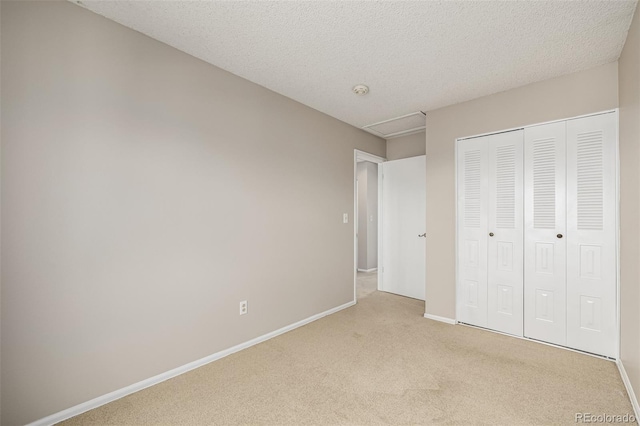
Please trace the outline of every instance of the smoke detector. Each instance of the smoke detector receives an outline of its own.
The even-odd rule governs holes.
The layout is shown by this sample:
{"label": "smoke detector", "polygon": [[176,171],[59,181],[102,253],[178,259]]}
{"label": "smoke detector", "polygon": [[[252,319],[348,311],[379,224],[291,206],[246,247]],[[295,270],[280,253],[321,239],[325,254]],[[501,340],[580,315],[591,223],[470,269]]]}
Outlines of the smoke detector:
{"label": "smoke detector", "polygon": [[363,84],[358,84],[352,88],[352,91],[357,95],[361,96],[366,95],[369,91],[369,87]]}

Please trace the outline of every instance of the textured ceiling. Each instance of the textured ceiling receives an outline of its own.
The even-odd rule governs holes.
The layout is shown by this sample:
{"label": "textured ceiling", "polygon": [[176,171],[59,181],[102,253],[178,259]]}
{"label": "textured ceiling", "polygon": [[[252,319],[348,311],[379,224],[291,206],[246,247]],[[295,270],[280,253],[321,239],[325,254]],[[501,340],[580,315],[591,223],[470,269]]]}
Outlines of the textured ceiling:
{"label": "textured ceiling", "polygon": [[[358,127],[421,110],[429,110],[614,61],[619,57],[636,5],[635,1],[347,1],[101,1],[83,0],[84,7],[242,77]],[[370,85],[370,94],[361,97],[354,95],[350,88],[359,83]]]}

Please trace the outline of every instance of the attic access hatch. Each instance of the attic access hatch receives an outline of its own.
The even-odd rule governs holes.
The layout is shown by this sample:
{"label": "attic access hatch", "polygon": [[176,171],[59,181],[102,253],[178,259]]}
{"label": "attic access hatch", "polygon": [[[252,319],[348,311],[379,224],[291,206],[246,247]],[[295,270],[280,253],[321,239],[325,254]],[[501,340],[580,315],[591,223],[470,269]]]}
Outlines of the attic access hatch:
{"label": "attic access hatch", "polygon": [[425,113],[420,111],[409,114],[364,126],[361,128],[364,130],[386,139],[397,137],[419,132],[426,128]]}

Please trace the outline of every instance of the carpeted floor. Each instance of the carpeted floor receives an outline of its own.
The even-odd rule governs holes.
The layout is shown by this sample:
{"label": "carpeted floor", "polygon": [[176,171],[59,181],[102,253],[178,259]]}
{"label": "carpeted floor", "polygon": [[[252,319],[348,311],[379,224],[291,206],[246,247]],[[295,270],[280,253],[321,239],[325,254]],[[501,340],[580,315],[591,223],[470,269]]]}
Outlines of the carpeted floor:
{"label": "carpeted floor", "polygon": [[71,419],[63,424],[193,425],[210,424],[318,425],[419,424],[499,424],[504,425],[575,424],[575,413],[608,414],[632,414],[632,408],[614,362],[460,325],[448,325],[423,318],[424,305],[421,301],[375,291],[375,274],[360,274],[357,305],[188,373]]}
{"label": "carpeted floor", "polygon": [[359,302],[366,297],[370,295],[377,290],[377,272],[372,272],[368,273],[362,272],[358,272],[357,277],[357,285],[356,289],[357,299]]}

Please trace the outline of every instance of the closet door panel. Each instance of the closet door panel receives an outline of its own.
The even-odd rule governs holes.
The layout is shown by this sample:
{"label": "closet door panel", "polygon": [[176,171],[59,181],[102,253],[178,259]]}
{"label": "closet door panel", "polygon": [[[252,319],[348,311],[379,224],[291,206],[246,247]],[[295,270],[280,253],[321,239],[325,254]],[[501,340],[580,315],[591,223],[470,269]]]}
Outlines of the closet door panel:
{"label": "closet door panel", "polygon": [[490,136],[488,147],[488,258],[487,266],[488,274],[488,327],[502,332],[522,336],[523,332],[523,144],[524,132],[520,130]]}
{"label": "closet door panel", "polygon": [[487,180],[487,147],[488,137],[459,141],[457,158],[458,164],[458,243],[457,304],[457,320],[462,322],[484,327],[487,326]]}
{"label": "closet door panel", "polygon": [[566,122],[558,122],[525,129],[524,204],[524,336],[561,345],[566,345],[566,208]]}
{"label": "closet door panel", "polygon": [[567,345],[573,348],[611,357],[616,357],[616,307],[617,303],[616,218],[616,115],[612,113],[571,120],[567,123]]}

